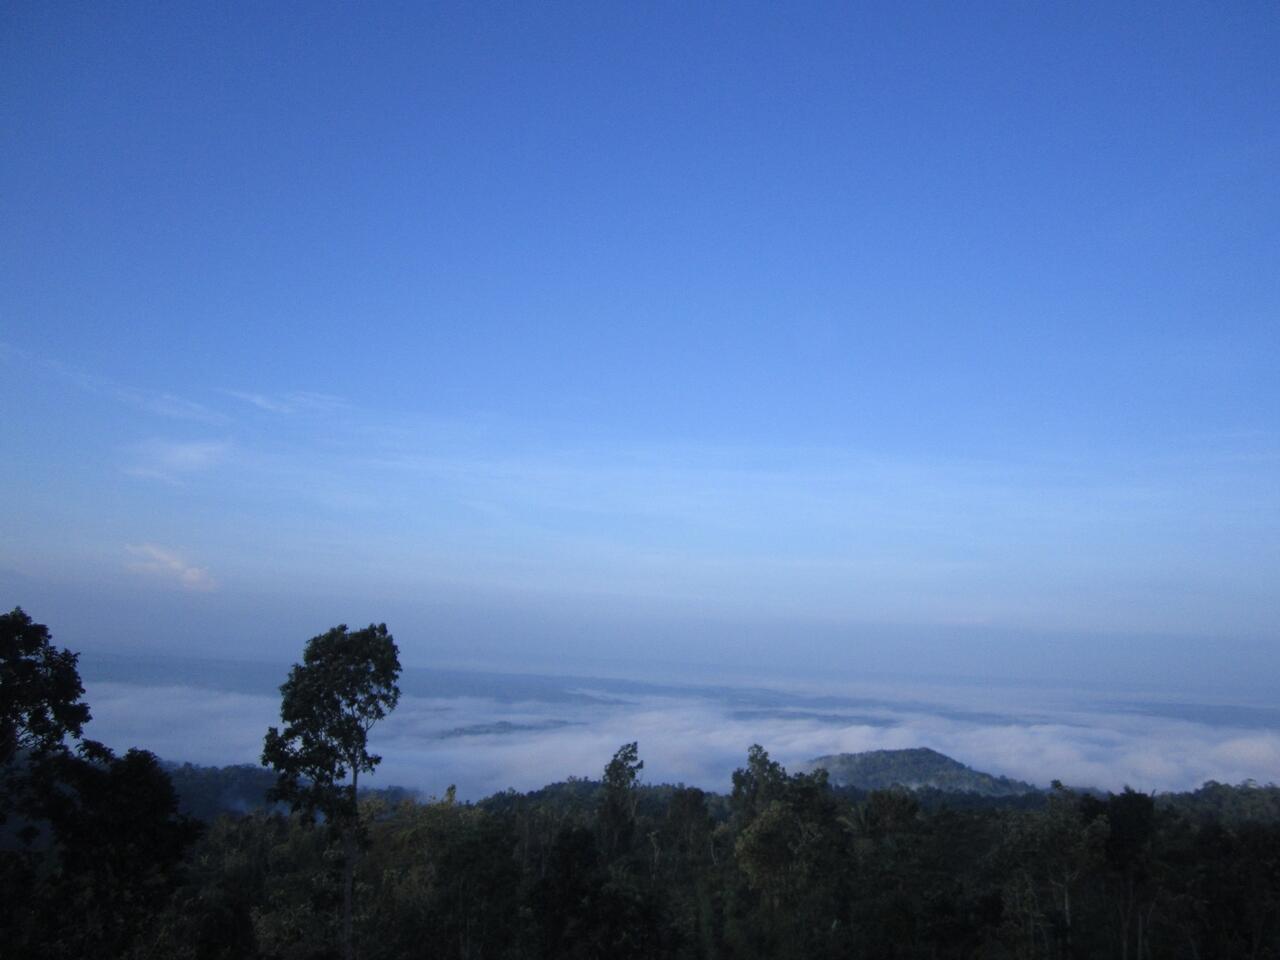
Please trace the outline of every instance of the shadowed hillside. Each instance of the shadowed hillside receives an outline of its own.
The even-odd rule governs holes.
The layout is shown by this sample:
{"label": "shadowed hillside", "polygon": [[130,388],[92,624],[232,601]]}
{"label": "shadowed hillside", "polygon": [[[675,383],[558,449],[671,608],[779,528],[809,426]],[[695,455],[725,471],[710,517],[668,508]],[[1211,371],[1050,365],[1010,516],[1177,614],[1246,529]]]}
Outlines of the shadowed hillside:
{"label": "shadowed hillside", "polygon": [[1034,792],[1038,789],[1030,784],[973,770],[957,761],[929,748],[915,748],[898,750],[880,750],[852,754],[846,753],[819,757],[799,767],[806,771],[826,769],[833,785],[868,790],[886,789],[897,786],[913,789],[932,788],[948,792],[971,793],[986,796],[1014,796]]}

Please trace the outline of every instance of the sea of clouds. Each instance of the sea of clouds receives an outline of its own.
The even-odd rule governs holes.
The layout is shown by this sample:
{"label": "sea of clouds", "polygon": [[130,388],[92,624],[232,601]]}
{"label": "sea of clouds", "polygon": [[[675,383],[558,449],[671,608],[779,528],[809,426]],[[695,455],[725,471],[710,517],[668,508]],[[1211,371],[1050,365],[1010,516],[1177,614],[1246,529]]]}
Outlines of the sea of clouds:
{"label": "sea of clouds", "polygon": [[[820,686],[679,686],[567,677],[537,677],[407,670],[399,708],[373,729],[371,748],[384,758],[370,785],[401,785],[435,796],[454,784],[463,798],[474,799],[505,789],[529,790],[573,776],[597,777],[620,744],[638,740],[646,781],[688,784],[727,792],[732,771],[744,763],[748,746],[758,742],[787,767],[823,754],[928,746],[980,770],[1045,786],[1054,778],[1072,785],[1164,791],[1191,789],[1206,781],[1280,781],[1280,710],[1259,706],[1188,702],[1039,686],[845,684]],[[141,746],[168,760],[210,765],[257,763],[266,727],[278,723],[279,694],[252,674],[229,669],[175,670],[172,683],[154,670],[135,680],[118,667],[86,676],[87,698],[94,716],[87,733],[117,749]],[[234,690],[239,676],[251,677]]]}

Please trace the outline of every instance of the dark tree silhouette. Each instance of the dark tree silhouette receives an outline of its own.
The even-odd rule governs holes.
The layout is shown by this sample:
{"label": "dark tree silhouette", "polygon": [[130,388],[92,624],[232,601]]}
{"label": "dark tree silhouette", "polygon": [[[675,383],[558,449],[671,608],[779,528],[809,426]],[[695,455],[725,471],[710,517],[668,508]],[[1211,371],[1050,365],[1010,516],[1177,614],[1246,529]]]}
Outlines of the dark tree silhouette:
{"label": "dark tree silhouette", "polygon": [[156,906],[164,903],[177,878],[177,869],[187,848],[199,836],[199,825],[179,815],[172,783],[152,753],[130,749],[123,758],[81,734],[91,715],[77,669],[77,655],[53,646],[49,631],[18,608],[0,617],[0,823],[12,812],[20,822],[21,848],[0,850],[0,897],[9,909],[0,913],[0,940],[12,957],[123,956],[146,927]]}
{"label": "dark tree silhouette", "polygon": [[77,654],[53,646],[48,627],[37,623],[19,607],[0,617],[0,765],[10,764],[20,752],[33,757],[64,750],[67,737],[78,738],[90,716],[89,707],[80,700],[84,692],[77,670]]}
{"label": "dark tree silhouette", "polygon": [[283,730],[271,726],[266,737],[261,762],[280,774],[271,799],[284,800],[311,822],[318,813],[341,840],[343,852],[343,890],[342,951],[347,960],[353,956],[352,930],[354,865],[359,852],[358,781],[360,772],[371,772],[382,758],[367,751],[368,731],[397,704],[400,694],[397,682],[400,671],[397,648],[384,623],[350,633],[343,624],[311,639],[306,646],[302,665],[295,664],[281,689]]}
{"label": "dark tree silhouette", "polygon": [[[69,740],[79,740],[90,715],[89,706],[81,701],[84,692],[77,669],[77,654],[54,647],[48,627],[35,622],[19,607],[0,617],[0,824],[6,823],[10,814],[16,813],[26,824],[19,833],[29,841],[36,833],[30,822],[42,819],[41,797],[48,794],[42,788],[56,773],[57,761],[71,754]],[[82,754],[103,759],[109,754],[100,745],[90,741],[78,744]]]}
{"label": "dark tree silhouette", "polygon": [[638,758],[638,743],[631,742],[619,748],[604,770],[603,791],[599,817],[605,858],[609,860],[629,852],[633,838],[636,809],[636,788],[639,771],[645,766]]}

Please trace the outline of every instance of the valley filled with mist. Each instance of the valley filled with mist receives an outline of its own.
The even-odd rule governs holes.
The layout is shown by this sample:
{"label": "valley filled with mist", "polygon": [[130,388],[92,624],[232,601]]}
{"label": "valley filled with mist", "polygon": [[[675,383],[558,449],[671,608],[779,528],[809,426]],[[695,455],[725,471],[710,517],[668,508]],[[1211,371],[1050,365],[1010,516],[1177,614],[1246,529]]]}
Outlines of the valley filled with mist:
{"label": "valley filled with mist", "polygon": [[[1280,770],[1280,708],[1261,699],[1227,704],[1192,699],[1169,690],[1080,685],[911,682],[737,683],[639,681],[613,678],[410,668],[402,672],[400,705],[372,732],[371,742],[383,759],[373,783],[439,796],[452,784],[461,798],[475,800],[504,789],[530,790],[572,776],[594,776],[621,742],[639,741],[646,759],[646,780],[725,792],[749,745],[759,743],[788,768],[824,754],[930,746],[975,768],[1047,787],[1051,781],[1107,790],[1185,791],[1209,782],[1273,781]],[[288,674],[288,664],[89,654],[80,659],[97,737],[114,746],[144,745],[167,761],[215,765],[257,763],[266,727],[277,721],[280,685]]]}
{"label": "valley filled with mist", "polygon": [[5,0],[0,18],[0,956],[20,960],[1280,960],[1280,20],[1274,2],[654,2],[70,3]]}

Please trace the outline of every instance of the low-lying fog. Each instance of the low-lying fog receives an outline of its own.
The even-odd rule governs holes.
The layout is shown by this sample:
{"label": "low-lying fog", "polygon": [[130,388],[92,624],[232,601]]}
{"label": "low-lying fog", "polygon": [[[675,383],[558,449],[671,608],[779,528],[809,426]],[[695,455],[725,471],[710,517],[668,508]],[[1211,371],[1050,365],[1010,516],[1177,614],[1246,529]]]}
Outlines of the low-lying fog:
{"label": "low-lying fog", "polygon": [[[1071,785],[1150,790],[1189,790],[1205,780],[1274,782],[1280,769],[1280,709],[1263,704],[1249,705],[1183,701],[1116,690],[965,684],[687,685],[580,678],[406,669],[399,708],[373,730],[372,747],[384,760],[370,785],[401,785],[439,796],[452,783],[464,798],[475,799],[506,788],[528,790],[571,776],[597,777],[620,743],[638,740],[646,782],[681,782],[723,792],[753,742],[787,766],[822,754],[883,748],[932,747],[977,769],[1046,786],[1055,777]],[[169,760],[215,765],[257,762],[267,725],[278,724],[279,687],[288,665],[97,657],[81,660],[93,720],[87,733],[117,749],[139,745]]]}

